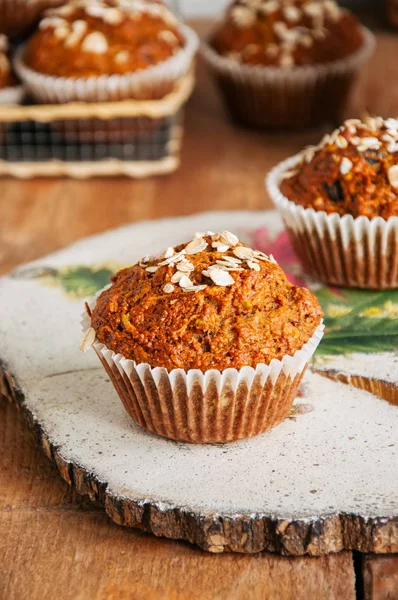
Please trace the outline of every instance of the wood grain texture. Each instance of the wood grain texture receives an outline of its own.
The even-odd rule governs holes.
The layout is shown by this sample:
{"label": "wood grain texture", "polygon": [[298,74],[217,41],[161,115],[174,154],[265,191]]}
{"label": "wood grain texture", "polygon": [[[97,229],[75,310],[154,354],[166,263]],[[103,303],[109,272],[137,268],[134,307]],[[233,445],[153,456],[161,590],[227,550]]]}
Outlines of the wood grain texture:
{"label": "wood grain texture", "polygon": [[[118,527],[63,482],[26,431],[25,424],[13,405],[3,401],[0,408],[0,598],[6,600],[34,600],[49,597],[64,599],[160,598],[185,599],[304,598],[354,599],[354,582],[351,555],[347,553],[316,559],[290,559],[264,554],[253,557],[232,555],[214,556],[204,554],[182,543],[160,540],[139,532]],[[271,207],[262,187],[265,172],[283,158],[298,151],[305,144],[318,142],[321,131],[279,135],[250,132],[230,126],[224,114],[219,99],[201,64],[199,64],[199,84],[187,109],[185,142],[180,170],[175,175],[137,181],[120,178],[79,182],[69,179],[20,181],[9,178],[0,180],[0,272],[6,272],[16,266],[68,244],[77,239],[127,222],[218,209],[257,209]],[[359,115],[365,109],[385,116],[398,115],[398,73],[394,59],[398,46],[398,38],[392,33],[378,32],[379,47],[371,63],[367,82],[364,76],[358,87],[348,115]],[[396,565],[396,558],[380,557],[365,562],[365,582],[372,599],[394,598],[394,586],[389,596],[375,596],[391,565]]]}
{"label": "wood grain texture", "polygon": [[363,568],[363,574],[365,594],[365,600],[397,600],[398,596],[398,556],[379,556],[369,555],[364,557]]}
{"label": "wood grain texture", "polygon": [[117,495],[108,490],[108,484],[82,465],[66,460],[55,443],[51,441],[41,423],[32,415],[24,396],[17,388],[11,377],[4,368],[0,373],[6,394],[22,412],[28,426],[46,455],[56,466],[63,479],[79,493],[88,496],[93,503],[104,508],[113,521],[119,525],[137,529],[162,537],[188,541],[211,553],[232,552],[250,554],[266,551],[284,556],[297,557],[306,555],[317,557],[346,550],[357,550],[361,552],[386,553],[398,552],[397,540],[398,518],[368,518],[349,513],[337,514],[315,520],[295,520],[289,521],[266,515],[255,515],[231,517],[220,514],[199,515],[185,507],[170,508],[153,503],[149,497],[144,502]]}
{"label": "wood grain texture", "polygon": [[193,599],[226,600],[305,600],[310,597],[328,600],[354,600],[354,574],[350,552],[321,558],[286,558],[265,554],[254,557],[233,555],[215,556],[206,554],[184,543],[162,540],[143,533],[118,527],[101,511],[77,496],[60,478],[27,431],[22,415],[17,413],[15,406],[3,399],[0,406],[0,599],[5,600],[41,600],[45,598],[56,598],[60,600],[124,600],[189,600]]}
{"label": "wood grain texture", "polygon": [[[66,179],[22,181],[9,178],[0,179],[0,272],[6,272],[18,264],[35,258],[66,245],[79,238],[133,221],[189,214],[200,211],[271,208],[271,204],[264,191],[264,177],[266,172],[279,161],[297,152],[306,144],[317,143],[326,129],[303,132],[276,134],[249,131],[233,126],[228,122],[213,84],[210,80],[201,61],[199,61],[197,87],[187,109],[185,135],[181,167],[175,174],[140,181],[118,178],[79,181]],[[364,72],[347,113],[350,116],[357,116],[366,110],[386,116],[398,115],[398,75],[394,61],[385,58],[394,56],[398,47],[398,38],[393,33],[380,32],[377,37],[379,46],[369,68],[369,76]]]}

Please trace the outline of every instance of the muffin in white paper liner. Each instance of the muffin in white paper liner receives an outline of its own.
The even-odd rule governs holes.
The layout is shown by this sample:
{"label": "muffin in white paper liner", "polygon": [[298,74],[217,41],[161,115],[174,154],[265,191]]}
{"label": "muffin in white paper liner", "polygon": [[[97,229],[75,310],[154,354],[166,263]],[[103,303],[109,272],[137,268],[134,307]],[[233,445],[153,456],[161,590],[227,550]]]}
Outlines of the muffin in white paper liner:
{"label": "muffin in white paper liner", "polygon": [[11,87],[0,89],[0,104],[19,104],[22,102],[24,94],[24,90],[23,86],[15,86]]}
{"label": "muffin in white paper liner", "polygon": [[256,66],[241,64],[237,60],[220,55],[210,45],[211,35],[202,43],[201,52],[210,70],[218,83],[227,108],[232,118],[248,127],[269,128],[302,128],[327,122],[340,120],[353,84],[361,69],[373,53],[376,45],[374,36],[366,27],[360,27],[363,34],[363,44],[358,50],[345,58],[328,63],[299,66],[289,69],[277,67]]}
{"label": "muffin in white paper liner", "polygon": [[37,102],[59,104],[76,101],[91,102],[100,102],[117,101],[129,99],[146,100],[162,98],[170,92],[176,82],[190,71],[199,45],[198,35],[189,27],[182,25],[180,30],[186,44],[172,57],[153,66],[131,73],[84,78],[62,77],[57,77],[39,73],[26,66],[23,60],[25,48],[20,48],[16,54],[14,62],[15,70],[29,92]]}
{"label": "muffin in white paper liner", "polygon": [[266,185],[270,196],[281,215],[291,238],[294,248],[306,271],[313,278],[333,285],[374,289],[389,289],[398,287],[398,217],[394,216],[386,220],[381,217],[369,218],[362,216],[356,218],[348,214],[341,216],[336,213],[328,214],[323,211],[317,211],[312,208],[305,208],[287,199],[280,191],[280,185],[286,172],[298,166],[303,154],[299,154],[277,165],[266,178]]}
{"label": "muffin in white paper liner", "polygon": [[[92,346],[110,378],[126,410],[136,423],[145,429],[164,437],[194,443],[214,443],[229,442],[256,436],[277,425],[288,416],[307,366],[323,336],[324,326],[322,322],[307,343],[292,356],[286,356],[281,360],[273,359],[269,365],[259,364],[256,368],[244,367],[239,370],[231,368],[221,371],[211,369],[207,371],[175,369],[171,371],[158,367],[153,368],[148,364],[138,364],[115,353],[100,342],[93,340]],[[92,333],[90,317],[84,315],[82,325],[85,335]]]}

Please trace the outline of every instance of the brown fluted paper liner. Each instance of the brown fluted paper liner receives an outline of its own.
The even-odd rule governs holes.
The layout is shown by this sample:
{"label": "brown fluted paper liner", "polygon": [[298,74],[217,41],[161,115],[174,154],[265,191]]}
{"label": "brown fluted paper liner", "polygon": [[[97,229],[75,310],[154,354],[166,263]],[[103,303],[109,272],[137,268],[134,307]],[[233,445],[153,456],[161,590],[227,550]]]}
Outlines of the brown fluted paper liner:
{"label": "brown fluted paper liner", "polygon": [[33,25],[43,11],[48,8],[57,6],[65,2],[62,0],[0,0],[0,33],[4,33],[8,36],[14,36],[23,33]]}
{"label": "brown fluted paper liner", "polygon": [[284,173],[296,167],[302,158],[300,154],[285,161],[274,168],[268,176],[266,182],[269,194],[282,217],[291,239],[295,250],[307,274],[320,281],[337,286],[376,289],[389,289],[398,287],[398,217],[392,217],[387,220],[380,217],[369,219],[363,216],[355,218],[351,215],[340,216],[336,213],[329,214],[300,206],[289,200],[282,194],[279,187]]}
{"label": "brown fluted paper liner", "polygon": [[332,121],[340,121],[350,92],[356,77],[364,63],[368,60],[375,48],[375,37],[367,28],[362,27],[364,42],[360,49],[347,58],[326,64],[300,66],[291,69],[246,65],[235,60],[218,54],[207,41],[202,43],[202,53],[210,70],[218,83],[227,109],[233,119],[247,126],[257,128],[302,128]]}
{"label": "brown fluted paper liner", "polygon": [[[213,443],[230,442],[258,435],[279,424],[288,416],[307,366],[323,336],[324,328],[322,323],[307,343],[292,356],[286,356],[281,360],[274,359],[269,365],[261,364],[255,368],[227,369],[221,372],[214,369],[208,371],[175,369],[169,372],[164,368],[152,368],[147,364],[138,364],[115,353],[99,342],[94,343],[94,349],[111,380],[127,412],[139,426],[158,435],[180,441],[195,443]],[[85,318],[83,327],[87,328],[88,322]]]}

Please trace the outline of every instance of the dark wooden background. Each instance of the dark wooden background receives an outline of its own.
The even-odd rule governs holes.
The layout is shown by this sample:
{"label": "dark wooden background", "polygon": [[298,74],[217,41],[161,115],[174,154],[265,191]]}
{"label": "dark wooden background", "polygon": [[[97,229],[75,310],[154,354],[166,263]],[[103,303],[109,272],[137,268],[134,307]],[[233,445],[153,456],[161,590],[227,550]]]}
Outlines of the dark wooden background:
{"label": "dark wooden background", "polygon": [[[356,597],[377,600],[398,600],[398,558],[390,556],[355,556],[355,569],[352,553],[347,552],[322,558],[285,558],[264,554],[254,556],[208,555],[185,543],[168,541],[115,526],[103,512],[68,488],[34,443],[14,406],[3,398],[0,402],[0,600],[89,600],[93,599],[182,600],[291,600],[350,600]],[[81,237],[129,222],[210,210],[265,209],[271,207],[263,186],[265,172],[277,162],[298,150],[305,144],[319,140],[321,130],[280,135],[249,132],[232,126],[226,119],[215,91],[200,62],[198,72],[198,85],[187,111],[182,167],[174,175],[139,181],[124,179],[76,181],[66,179],[22,181],[11,179],[0,180],[0,272],[4,273],[21,263],[55,250]],[[393,32],[378,30],[378,51],[371,63],[368,74],[364,71],[347,114],[358,116],[365,110],[385,116],[396,116],[398,112],[398,36]]]}

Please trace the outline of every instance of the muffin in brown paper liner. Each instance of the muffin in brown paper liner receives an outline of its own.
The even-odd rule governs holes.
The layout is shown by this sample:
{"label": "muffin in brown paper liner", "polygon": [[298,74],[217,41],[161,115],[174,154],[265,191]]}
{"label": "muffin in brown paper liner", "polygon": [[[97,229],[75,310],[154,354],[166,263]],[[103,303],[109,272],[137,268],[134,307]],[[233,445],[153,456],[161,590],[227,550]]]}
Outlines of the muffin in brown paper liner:
{"label": "muffin in brown paper liner", "polygon": [[142,427],[156,434],[176,440],[197,443],[229,442],[258,435],[277,425],[287,417],[306,369],[323,335],[322,311],[317,300],[309,291],[292,285],[274,259],[241,244],[235,234],[207,232],[184,244],[168,249],[159,257],[146,257],[136,264],[121,271],[112,278],[112,284],[98,294],[95,300],[88,305],[82,323],[84,334],[81,347],[83,351],[93,347],[130,416]]}
{"label": "muffin in brown paper liner", "polygon": [[281,129],[285,128],[296,129],[316,126],[326,122],[337,122],[341,120],[349,97],[361,69],[373,53],[375,46],[375,38],[367,28],[362,27],[363,37],[363,45],[354,53],[346,58],[329,63],[299,66],[288,69],[255,65],[241,64],[232,58],[219,55],[212,47],[208,39],[202,43],[201,52],[220,89],[225,106],[232,119],[241,124],[250,128]]}
{"label": "muffin in brown paper liner", "polygon": [[[398,147],[398,121],[392,119],[385,121],[379,118],[368,118],[371,128],[357,120],[348,121],[317,147],[312,147],[280,164],[271,171],[266,182],[269,194],[282,217],[291,239],[296,253],[300,259],[307,274],[317,280],[337,286],[376,289],[393,289],[398,287],[398,217],[394,189],[387,179],[391,169],[392,176],[398,171],[398,166],[395,162],[395,152]],[[282,183],[286,178],[295,177],[304,162],[310,166],[316,151],[324,151],[326,160],[330,148],[332,159],[338,167],[340,161],[340,178],[353,173],[358,185],[364,176],[362,162],[358,162],[358,173],[354,161],[370,161],[370,168],[386,169],[388,173],[377,171],[375,175],[381,179],[375,189],[380,189],[381,199],[390,197],[391,203],[378,205],[357,187],[353,200],[353,206],[358,212],[353,214],[341,214],[301,205],[304,191],[296,202],[286,197],[281,190]],[[356,147],[350,149],[350,160],[344,154],[353,137]],[[317,202],[325,202],[329,211],[334,209],[329,200],[318,198]],[[378,151],[382,161],[389,161],[380,168],[378,160]],[[320,182],[326,172],[319,171]],[[357,132],[364,132],[362,139]],[[335,147],[341,143],[345,148]],[[348,135],[348,145],[344,140]],[[374,145],[367,149],[366,144]]]}
{"label": "muffin in brown paper liner", "polygon": [[44,10],[51,7],[55,7],[65,3],[65,0],[0,0],[0,33],[4,33],[11,37],[25,33],[34,25]]}
{"label": "muffin in brown paper liner", "polygon": [[385,5],[387,17],[389,24],[396,28],[398,28],[398,0],[386,0],[386,7]]}

